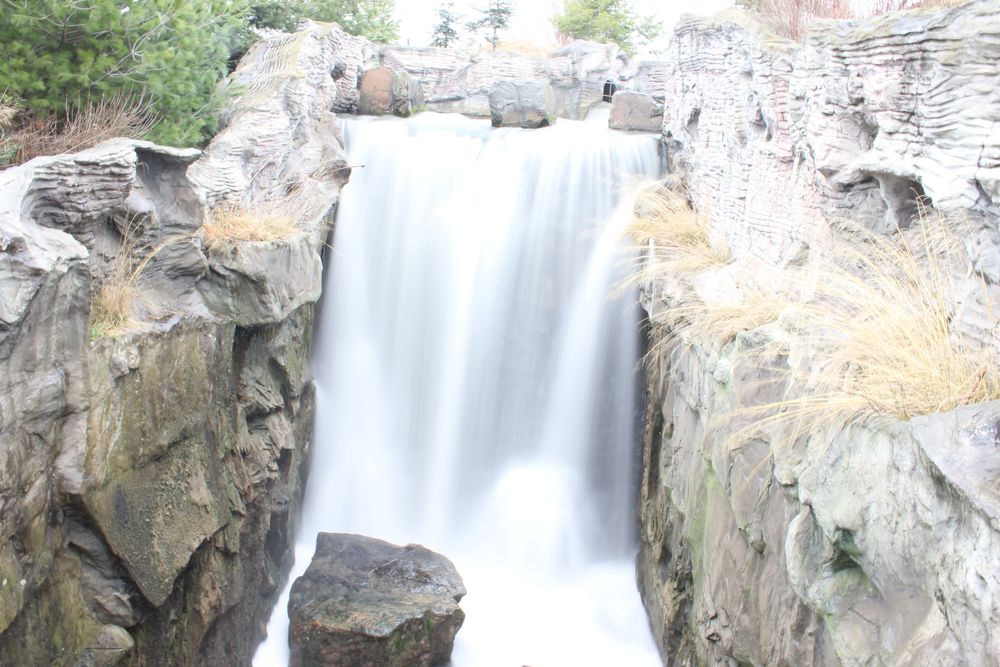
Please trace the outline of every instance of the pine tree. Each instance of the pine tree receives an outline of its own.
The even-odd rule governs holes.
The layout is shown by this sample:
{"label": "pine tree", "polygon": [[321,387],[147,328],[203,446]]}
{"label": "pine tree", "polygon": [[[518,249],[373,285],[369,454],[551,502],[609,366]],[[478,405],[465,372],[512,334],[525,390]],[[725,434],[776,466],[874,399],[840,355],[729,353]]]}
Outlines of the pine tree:
{"label": "pine tree", "polygon": [[635,52],[637,43],[650,41],[658,35],[661,27],[653,17],[640,17],[633,11],[628,0],[570,0],[566,4],[564,13],[555,17],[554,24],[559,34],[575,39],[584,39],[617,44],[625,52],[631,54]]}
{"label": "pine tree", "polygon": [[22,99],[27,112],[39,117],[55,115],[59,117],[110,95],[131,95],[138,103],[147,104],[159,121],[148,136],[154,141],[178,145],[194,145],[203,142],[215,128],[215,112],[224,101],[217,84],[226,74],[231,42],[244,23],[245,0],[0,0],[0,89]]}
{"label": "pine tree", "polygon": [[361,36],[379,43],[388,43],[398,39],[398,23],[393,18],[395,0],[252,0],[249,22],[254,27],[275,29],[291,32],[295,30],[299,21],[305,18],[337,23],[348,33]]}
{"label": "pine tree", "polygon": [[482,16],[477,20],[466,23],[469,30],[475,32],[485,29],[488,33],[486,38],[495,50],[499,42],[499,32],[508,29],[510,18],[513,12],[510,0],[490,0],[487,8],[478,10]]}
{"label": "pine tree", "polygon": [[446,48],[455,41],[457,40],[458,34],[453,26],[458,22],[459,18],[454,12],[454,2],[450,0],[447,4],[440,7],[437,12],[440,21],[434,29],[431,44],[433,46]]}

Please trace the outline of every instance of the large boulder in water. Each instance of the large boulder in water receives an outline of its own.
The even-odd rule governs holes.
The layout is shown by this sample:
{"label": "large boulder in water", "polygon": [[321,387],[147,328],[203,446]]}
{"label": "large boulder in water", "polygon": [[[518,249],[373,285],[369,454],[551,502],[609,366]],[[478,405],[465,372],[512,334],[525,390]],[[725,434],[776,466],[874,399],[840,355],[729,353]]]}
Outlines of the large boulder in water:
{"label": "large boulder in water", "polygon": [[489,93],[489,100],[492,125],[496,127],[509,127],[536,128],[548,126],[556,120],[556,111],[554,93],[550,85],[542,82],[534,81],[515,82],[511,81],[499,81],[492,86]]}
{"label": "large boulder in water", "polygon": [[612,105],[609,120],[609,128],[618,130],[651,132],[660,133],[663,121],[663,105],[658,102],[651,96],[640,92],[628,91],[618,91],[612,98]]}
{"label": "large boulder in water", "polygon": [[428,667],[448,662],[455,637],[464,620],[464,613],[457,604],[466,592],[463,582],[450,560],[419,545],[398,546],[376,539],[359,535],[320,533],[314,558],[305,573],[292,586],[289,603],[291,667],[327,665],[364,665],[368,667]]}

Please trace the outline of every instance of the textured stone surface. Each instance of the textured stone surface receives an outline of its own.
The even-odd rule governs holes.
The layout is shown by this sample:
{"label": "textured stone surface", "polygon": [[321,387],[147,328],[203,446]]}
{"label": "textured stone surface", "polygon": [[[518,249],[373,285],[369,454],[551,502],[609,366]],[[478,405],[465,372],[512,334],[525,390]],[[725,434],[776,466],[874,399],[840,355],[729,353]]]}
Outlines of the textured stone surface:
{"label": "textured stone surface", "polygon": [[1000,53],[995,36],[1000,29],[1000,16],[993,1],[984,0],[950,10],[915,10],[858,22],[817,22],[800,46],[774,38],[744,13],[733,10],[710,19],[682,21],[675,29],[669,56],[665,95],[668,100],[663,127],[675,167],[686,176],[694,202],[718,219],[718,231],[736,254],[751,254],[773,262],[794,261],[806,248],[822,247],[829,232],[826,218],[849,217],[874,229],[886,230],[910,223],[917,194],[924,194],[940,210],[970,210],[989,219],[994,232],[998,223],[998,122],[1000,118],[1000,74],[994,65]]}
{"label": "textured stone surface", "polygon": [[554,98],[551,86],[537,82],[519,82],[499,81],[491,87],[489,95],[491,122],[494,127],[516,127],[533,129],[547,126],[556,120]]}
{"label": "textured stone surface", "polygon": [[416,78],[404,71],[394,71],[385,67],[377,67],[366,71],[361,78],[357,113],[368,115],[394,115],[406,117],[422,109],[424,104],[422,88]]}
{"label": "textured stone surface", "polygon": [[[664,346],[651,365],[640,508],[643,534],[639,568],[640,587],[667,665],[1000,665],[1000,563],[998,403],[976,405],[902,422],[885,421],[813,433],[790,444],[786,427],[774,427],[756,437],[734,436],[745,422],[719,417],[784,398],[784,387],[768,381],[775,370],[808,367],[808,349],[773,355],[768,368],[741,366],[742,354],[791,338],[776,322],[722,345],[698,339]],[[685,184],[694,204],[711,217],[713,234],[741,260],[773,272],[821,260],[841,232],[830,222],[847,217],[880,234],[912,224],[918,195],[926,195],[937,209],[967,216],[966,255],[952,280],[957,296],[955,325],[977,334],[985,346],[997,340],[997,285],[992,273],[999,213],[992,157],[1000,148],[995,131],[1000,73],[994,65],[1000,46],[995,3],[980,2],[949,10],[917,10],[862,22],[817,22],[801,46],[776,39],[740,11],[678,24],[669,57],[664,128],[674,180]],[[644,305],[654,323],[671,295],[671,285],[646,285]],[[707,289],[713,277],[700,274],[696,282]]]}
{"label": "textured stone surface", "polygon": [[551,86],[555,115],[573,119],[583,118],[594,105],[602,101],[606,81],[620,88],[640,91],[661,99],[666,70],[663,64],[643,61],[632,61],[614,46],[585,42],[574,42],[541,59],[503,51],[486,51],[474,54],[455,49],[396,47],[383,47],[380,54],[382,65],[396,71],[405,71],[419,79],[428,110],[461,113],[473,116],[490,116],[489,94],[492,87],[499,82],[535,83]]}
{"label": "textured stone surface", "polygon": [[[0,173],[0,665],[246,665],[285,575],[308,452],[314,402],[308,363],[314,304],[321,290],[320,252],[329,230],[328,215],[348,174],[332,110],[354,107],[367,44],[331,26],[309,24],[297,35],[276,37],[258,44],[234,75],[247,89],[227,113],[225,130],[202,153],[119,139],[77,154],[40,158]],[[301,233],[272,243],[222,242],[206,253],[201,233],[206,208],[223,200],[248,201],[292,183],[306,204],[289,208]],[[123,251],[134,264],[151,256],[139,279],[132,331],[91,341],[88,322],[91,300]]]}
{"label": "textured stone surface", "polygon": [[610,129],[650,132],[660,132],[663,114],[663,105],[647,94],[631,91],[619,91],[613,97],[609,120]]}
{"label": "textured stone surface", "polygon": [[291,665],[295,667],[310,665],[367,665],[373,667],[427,667],[448,663],[455,637],[464,620],[464,614],[458,604],[466,592],[460,576],[447,558],[418,545],[397,546],[377,539],[357,535],[319,533],[315,555],[307,570],[292,586],[289,602]]}
{"label": "textured stone surface", "polygon": [[712,418],[765,400],[760,372],[732,373],[741,349],[762,344],[772,332],[743,334],[723,349],[697,344],[661,358],[649,377],[654,391],[645,443],[641,511],[643,527],[640,584],[662,650],[672,664],[727,664],[874,664],[997,665],[1000,613],[995,593],[1000,587],[997,565],[1000,524],[996,520],[1000,458],[996,436],[1000,403],[980,405],[891,425],[855,426],[842,431],[814,434],[791,447],[783,444],[781,429],[733,448],[730,438],[739,426]]}

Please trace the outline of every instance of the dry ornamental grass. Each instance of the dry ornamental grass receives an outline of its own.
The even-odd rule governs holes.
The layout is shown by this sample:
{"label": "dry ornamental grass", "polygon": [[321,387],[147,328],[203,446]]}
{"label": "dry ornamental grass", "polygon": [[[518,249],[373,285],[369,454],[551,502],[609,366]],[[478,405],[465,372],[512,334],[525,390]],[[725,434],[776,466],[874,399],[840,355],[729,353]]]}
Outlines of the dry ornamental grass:
{"label": "dry ornamental grass", "polygon": [[0,105],[0,130],[4,129],[5,106],[9,116],[0,151],[8,155],[9,166],[21,164],[39,156],[52,155],[81,151],[116,137],[142,139],[156,123],[156,118],[148,109],[144,98],[125,95],[117,95],[79,106],[62,118],[51,115],[39,118],[27,118],[17,122],[18,108],[7,105]]}
{"label": "dry ornamental grass", "polygon": [[678,194],[655,188],[638,199],[636,220],[629,231],[643,262],[630,279],[632,284],[669,283],[672,291],[660,305],[657,355],[680,343],[725,344],[741,333],[777,321],[782,333],[769,345],[748,346],[734,353],[733,362],[778,390],[782,398],[772,403],[745,406],[724,418],[751,422],[733,438],[743,441],[764,432],[781,432],[780,440],[788,443],[813,430],[879,419],[903,420],[1000,398],[1000,356],[995,346],[962,332],[954,323],[956,269],[967,261],[956,240],[962,235],[953,222],[923,211],[911,231],[884,237],[848,224],[841,232],[842,241],[830,256],[799,269],[786,269],[781,279],[745,280],[738,300],[716,303],[702,297],[692,286],[700,273],[753,271],[711,244],[708,223],[697,215]]}

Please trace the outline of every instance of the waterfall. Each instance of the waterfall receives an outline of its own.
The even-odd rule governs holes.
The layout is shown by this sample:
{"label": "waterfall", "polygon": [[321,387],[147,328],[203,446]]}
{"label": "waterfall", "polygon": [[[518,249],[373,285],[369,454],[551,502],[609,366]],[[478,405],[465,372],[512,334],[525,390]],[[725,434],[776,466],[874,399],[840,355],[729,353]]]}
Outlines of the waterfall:
{"label": "waterfall", "polygon": [[[308,566],[318,531],[362,533],[401,544],[421,543],[452,558],[467,584],[466,621],[455,642],[454,666],[659,665],[634,582],[634,472],[638,312],[634,295],[611,299],[625,266],[620,230],[628,216],[628,193],[638,180],[659,174],[658,142],[654,136],[615,134],[595,122],[560,121],[545,130],[491,129],[487,122],[451,115],[423,114],[411,119],[353,119],[343,123],[353,174],[342,194],[313,361],[318,388],[313,458],[292,578]],[[276,609],[254,665],[268,667],[287,662],[287,589]]]}

